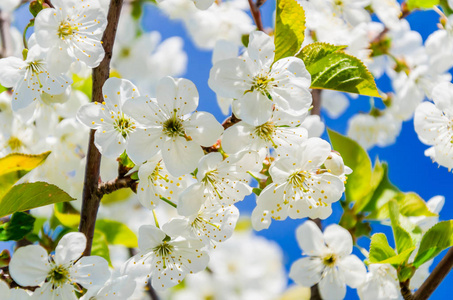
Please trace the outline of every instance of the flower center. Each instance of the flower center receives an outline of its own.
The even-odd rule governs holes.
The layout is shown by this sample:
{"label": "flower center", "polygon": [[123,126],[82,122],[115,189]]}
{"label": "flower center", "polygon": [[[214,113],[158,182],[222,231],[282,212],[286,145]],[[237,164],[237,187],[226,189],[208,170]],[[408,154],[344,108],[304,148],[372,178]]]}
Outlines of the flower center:
{"label": "flower center", "polygon": [[115,120],[113,125],[115,130],[122,134],[123,138],[126,138],[129,133],[133,131],[136,127],[135,128],[135,123],[133,122],[127,117],[123,114]]}
{"label": "flower center", "polygon": [[174,247],[165,241],[163,243],[153,248],[153,252],[155,253],[157,257],[161,257],[162,259],[163,264],[163,268],[166,268],[166,261],[169,260],[169,254],[170,256],[174,249]]}
{"label": "flower center", "polygon": [[266,73],[266,75],[261,75],[261,74],[254,77],[253,82],[251,89],[251,91],[255,91],[256,90],[268,95],[268,88],[272,86],[271,84],[274,80],[274,78],[269,78]]}
{"label": "flower center", "polygon": [[337,260],[337,258],[336,254],[332,253],[329,254],[323,257],[323,264],[328,267],[333,267],[335,264]]}
{"label": "flower center", "polygon": [[13,151],[18,151],[23,145],[22,141],[16,137],[12,136],[7,142],[7,146]]}
{"label": "flower center", "polygon": [[182,136],[184,136],[184,130],[182,122],[178,118],[174,117],[172,117],[164,122],[163,125],[163,132],[167,135],[171,137]]}
{"label": "flower center", "polygon": [[74,32],[78,31],[78,27],[74,27],[68,22],[61,22],[58,29],[58,36],[62,39],[66,38],[65,37],[71,36],[75,33]]}
{"label": "flower center", "polygon": [[309,178],[310,176],[307,171],[299,171],[290,175],[288,180],[291,185],[296,188],[301,188],[306,192],[308,191],[308,187],[306,183],[305,182],[306,178]]}
{"label": "flower center", "polygon": [[47,280],[55,287],[53,288],[58,287],[70,281],[69,277],[69,273],[68,269],[61,265],[56,266],[56,264],[52,269],[48,275]]}
{"label": "flower center", "polygon": [[270,141],[272,141],[272,136],[275,130],[275,125],[271,122],[267,122],[257,127],[256,126],[254,133],[257,136],[261,139],[262,139],[269,142]]}
{"label": "flower center", "polygon": [[131,53],[131,49],[126,47],[124,48],[122,48],[120,52],[120,57],[125,58],[129,57]]}

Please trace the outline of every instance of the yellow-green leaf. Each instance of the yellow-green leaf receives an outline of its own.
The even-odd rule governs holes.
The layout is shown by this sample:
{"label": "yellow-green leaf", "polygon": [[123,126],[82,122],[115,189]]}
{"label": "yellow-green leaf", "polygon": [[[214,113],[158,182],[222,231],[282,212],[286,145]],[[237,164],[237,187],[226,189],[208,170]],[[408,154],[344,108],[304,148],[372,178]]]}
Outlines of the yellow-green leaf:
{"label": "yellow-green leaf", "polygon": [[445,249],[453,246],[453,220],[440,222],[435,225],[431,228],[423,235],[418,252],[414,260],[414,266],[418,267],[424,263],[437,256],[441,251]]}
{"label": "yellow-green leaf", "polygon": [[307,69],[312,77],[311,87],[317,89],[327,89],[364,95],[374,97],[381,97],[378,91],[373,77],[364,64],[357,58],[341,51],[345,46],[335,46],[324,43],[316,43],[304,47],[298,57],[306,60]]}
{"label": "yellow-green leaf", "polygon": [[104,257],[102,258],[106,259],[110,266],[112,266],[108,245],[107,239],[104,233],[100,231],[96,230],[94,232],[91,254],[90,255]]}
{"label": "yellow-green leaf", "polygon": [[295,0],[277,0],[275,36],[275,57],[274,61],[287,57],[296,55],[299,51],[304,40],[305,24],[305,12],[301,5]]}
{"label": "yellow-green leaf", "polygon": [[396,255],[394,249],[389,246],[387,238],[384,233],[375,233],[371,238],[369,257],[369,261],[372,263],[379,263]]}
{"label": "yellow-green leaf", "polygon": [[399,210],[397,202],[394,199],[388,202],[390,218],[394,236],[395,240],[396,247],[398,254],[402,254],[405,251],[415,246],[411,236],[404,228],[400,226],[399,219]]}
{"label": "yellow-green leaf", "polygon": [[369,191],[371,176],[371,162],[367,153],[357,142],[330,129],[328,130],[329,137],[334,150],[339,151],[345,164],[350,167],[353,171],[348,177],[345,190],[346,200],[349,202],[353,202],[363,198],[368,195]]}
{"label": "yellow-green leaf", "polygon": [[434,6],[439,5],[440,0],[408,0],[407,2],[408,8],[409,10],[420,9],[433,9]]}
{"label": "yellow-green leaf", "polygon": [[136,235],[124,224],[120,222],[105,219],[97,220],[96,225],[96,230],[101,232],[105,235],[106,239],[109,244],[118,245],[123,245],[129,248],[134,248],[138,247],[138,241]]}
{"label": "yellow-green leaf", "polygon": [[5,196],[0,201],[0,218],[18,211],[23,211],[38,207],[61,202],[66,202],[75,200],[62,190],[56,186],[45,182],[36,182],[32,183],[26,183],[17,185],[11,188]]}
{"label": "yellow-green leaf", "polygon": [[30,171],[32,170],[44,162],[44,160],[48,157],[51,152],[50,151],[38,155],[34,155],[14,153],[8,155],[0,159],[0,176],[13,172],[22,171]]}
{"label": "yellow-green leaf", "polygon": [[70,209],[64,209],[63,205],[67,204],[65,203],[56,203],[54,207],[54,215],[57,220],[63,225],[67,227],[76,228],[77,228],[80,222],[80,214],[73,208],[71,207],[69,203]]}

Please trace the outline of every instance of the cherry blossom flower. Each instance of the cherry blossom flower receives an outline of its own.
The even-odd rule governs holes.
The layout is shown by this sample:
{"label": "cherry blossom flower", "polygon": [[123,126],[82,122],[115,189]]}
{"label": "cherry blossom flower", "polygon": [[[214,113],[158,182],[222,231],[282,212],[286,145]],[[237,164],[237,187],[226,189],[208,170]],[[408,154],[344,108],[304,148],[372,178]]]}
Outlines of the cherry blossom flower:
{"label": "cherry blossom flower", "polygon": [[186,79],[176,79],[169,77],[164,77],[157,87],[157,99],[151,99],[143,97],[127,101],[124,106],[124,112],[133,117],[141,126],[131,134],[127,148],[127,152],[130,158],[137,164],[144,162],[160,151],[167,170],[174,176],[179,176],[194,171],[199,160],[204,154],[200,146],[212,146],[223,131],[223,127],[212,114],[205,112],[193,112],[198,105],[198,92],[194,84]]}
{"label": "cherry blossom flower", "polygon": [[128,274],[148,274],[147,278],[151,277],[153,287],[158,290],[166,289],[182,282],[186,275],[198,272],[206,268],[209,258],[208,254],[202,249],[205,245],[198,240],[180,237],[174,237],[167,235],[165,225],[161,229],[147,224],[140,227],[138,241],[140,252],[130,259],[124,270]]}
{"label": "cherry blossom flower", "polygon": [[368,267],[369,271],[366,275],[365,281],[357,288],[357,291],[361,300],[397,300],[401,297],[399,284],[397,274],[395,268],[389,264],[370,264]]}
{"label": "cherry blossom flower", "polygon": [[103,258],[95,256],[89,256],[81,257],[86,245],[86,237],[81,233],[73,232],[65,235],[58,244],[55,251],[55,255],[49,256],[46,250],[40,246],[36,245],[32,245],[19,248],[14,254],[9,266],[10,273],[15,282],[22,286],[41,286],[34,292],[33,299],[71,299],[75,298],[74,292],[79,290],[79,285],[89,290],[93,288],[97,288],[101,286],[106,282],[110,275],[107,261]]}
{"label": "cherry blossom flower", "polygon": [[306,256],[294,262],[291,267],[289,277],[294,280],[297,284],[308,287],[318,284],[318,286],[322,299],[330,300],[343,299],[346,294],[346,285],[356,289],[364,281],[366,274],[366,268],[362,261],[356,256],[351,254],[353,249],[353,242],[350,233],[345,229],[335,224],[329,226],[325,229],[323,234],[316,224],[311,221],[307,221],[296,229],[296,237],[300,247]]}
{"label": "cherry blossom flower", "polygon": [[208,84],[219,96],[237,99],[233,103],[233,111],[239,118],[248,123],[256,126],[265,123],[271,117],[274,104],[277,108],[293,115],[301,115],[307,112],[312,102],[311,94],[308,89],[311,83],[311,78],[302,60],[294,57],[284,58],[274,63],[275,47],[272,38],[262,32],[253,32],[250,36],[250,40],[246,57],[222,60],[214,64],[211,70]]}
{"label": "cherry blossom flower", "polygon": [[261,170],[261,163],[257,152],[253,151],[244,151],[237,154],[231,155],[224,160],[220,153],[210,153],[204,156],[200,161],[198,165],[198,171],[196,175],[198,182],[188,187],[180,196],[178,207],[178,214],[185,216],[189,216],[197,213],[203,204],[207,206],[217,203],[224,204],[233,204],[244,199],[245,196],[251,194],[252,189],[248,184],[249,177],[247,173]]}
{"label": "cherry blossom flower", "polygon": [[82,123],[92,129],[96,129],[95,138],[95,145],[102,154],[109,157],[116,157],[122,154],[126,148],[130,135],[137,127],[136,121],[123,112],[123,105],[128,98],[133,100],[139,96],[137,89],[129,80],[114,78],[109,78],[105,83],[102,90],[104,95],[104,102],[100,103],[96,102],[87,104],[81,107],[77,114],[77,119]]}
{"label": "cherry blossom flower", "polygon": [[80,61],[85,63],[88,67],[93,68],[98,66],[104,57],[105,53],[101,41],[102,35],[107,24],[106,17],[97,0],[53,0],[52,3],[55,8],[51,8],[43,9],[37,16],[35,22],[35,31],[37,44],[44,48],[48,48],[49,66],[50,70],[57,70],[61,72],[68,70],[71,63]]}
{"label": "cherry blossom flower", "polygon": [[0,84],[6,87],[13,87],[13,98],[12,105],[13,111],[17,111],[28,106],[36,100],[43,101],[41,97],[45,94],[56,95],[62,94],[72,84],[72,80],[63,74],[50,71],[48,63],[46,60],[46,52],[38,46],[34,46],[29,51],[25,61],[19,58],[11,56],[0,60],[0,68],[2,71],[0,74]]}
{"label": "cherry blossom flower", "polygon": [[258,196],[256,208],[252,211],[252,223],[255,230],[261,230],[269,227],[272,219],[281,220],[285,220],[288,216],[293,219],[297,219],[307,217],[325,219],[332,213],[331,204],[339,200],[344,190],[344,183],[340,176],[334,174],[323,168],[322,166],[331,153],[331,147],[329,143],[319,138],[310,138],[297,147],[295,145],[294,153],[289,156],[277,159],[271,166],[269,170],[273,183],[269,184]]}
{"label": "cherry blossom flower", "polygon": [[440,165],[448,168],[449,170],[453,168],[453,142],[453,132],[452,128],[453,112],[453,84],[449,83],[441,83],[434,88],[432,93],[434,104],[429,102],[422,102],[417,108],[414,117],[414,126],[420,140],[425,144],[432,146],[432,159]]}

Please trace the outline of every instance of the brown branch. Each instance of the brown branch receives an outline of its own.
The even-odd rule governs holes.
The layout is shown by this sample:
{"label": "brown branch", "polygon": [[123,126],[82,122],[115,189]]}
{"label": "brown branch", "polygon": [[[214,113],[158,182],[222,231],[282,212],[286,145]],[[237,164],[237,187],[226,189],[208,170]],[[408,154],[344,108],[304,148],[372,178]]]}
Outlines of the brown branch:
{"label": "brown branch", "polygon": [[[87,239],[87,245],[83,255],[90,255],[94,233],[95,224],[101,198],[99,197],[98,190],[100,170],[101,155],[94,144],[94,138],[95,130],[91,130],[86,163],[85,176],[82,199],[82,203],[81,218],[79,227],[79,231],[85,234]],[[108,23],[102,38],[103,45],[105,52],[105,56],[103,60],[97,68],[93,69],[93,74],[92,101],[103,102],[102,88],[105,82],[109,78],[110,68],[110,63],[119,19],[123,2],[123,0],[111,0],[107,18]]]}
{"label": "brown branch", "polygon": [[134,192],[136,191],[137,181],[128,176],[128,177],[121,178],[117,178],[113,180],[103,183],[100,184],[97,190],[97,195],[100,199],[104,195],[112,193],[120,189],[127,188],[131,188]]}
{"label": "brown branch", "polygon": [[[248,0],[250,6],[250,10],[253,18],[258,30],[260,31],[264,31],[263,23],[262,22],[260,10],[258,4],[258,0],[257,3],[253,2],[253,0]],[[259,1],[261,2],[265,3],[263,1]],[[259,4],[261,5],[263,3]]]}
{"label": "brown branch", "polygon": [[404,282],[400,282],[400,287],[401,293],[404,299],[407,300],[414,300],[414,297],[411,291],[409,285],[410,287],[410,279]]}
{"label": "brown branch", "polygon": [[444,257],[434,269],[429,276],[421,286],[414,294],[414,300],[424,300],[429,298],[430,296],[443,280],[449,273],[453,266],[453,247],[448,250],[448,251]]}
{"label": "brown branch", "polygon": [[311,93],[312,93],[313,102],[312,103],[313,107],[311,111],[311,114],[320,116],[321,106],[321,96],[322,90],[320,89],[312,89]]}

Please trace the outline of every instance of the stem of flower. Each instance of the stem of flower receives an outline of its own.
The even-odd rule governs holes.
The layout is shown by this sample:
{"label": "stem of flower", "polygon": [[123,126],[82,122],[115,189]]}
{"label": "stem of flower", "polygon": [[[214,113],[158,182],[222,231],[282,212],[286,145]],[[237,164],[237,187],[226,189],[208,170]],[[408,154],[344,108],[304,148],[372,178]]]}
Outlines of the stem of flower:
{"label": "stem of flower", "polygon": [[[261,17],[260,8],[259,10],[258,2],[256,3],[252,1],[254,0],[248,0],[250,6],[250,10],[253,18],[258,30],[264,32],[264,29]],[[263,1],[260,1],[261,5]]]}
{"label": "stem of flower", "polygon": [[157,228],[160,228],[156,213],[154,209],[152,211],[155,224]]}
{"label": "stem of flower", "polygon": [[175,208],[177,208],[177,204],[176,204],[173,202],[163,197],[160,198],[160,199],[165,202],[171,206]]}
{"label": "stem of flower", "polygon": [[421,286],[414,294],[413,300],[423,300],[428,299],[435,290],[443,280],[449,273],[453,266],[453,247],[451,247],[443,258],[439,263],[434,269],[429,276]]}
{"label": "stem of flower", "polygon": [[[85,177],[83,189],[81,217],[79,227],[79,231],[85,234],[87,241],[87,245],[83,255],[87,256],[91,254],[91,249],[92,245],[97,214],[101,198],[98,192],[100,177],[99,178],[100,171],[101,155],[94,144],[94,138],[95,130],[91,130],[86,162]],[[102,88],[105,82],[109,78],[110,68],[110,64],[114,42],[121,10],[123,4],[123,0],[111,0],[107,17],[108,23],[102,38],[103,45],[105,52],[105,57],[98,67],[93,70],[92,79],[93,77],[92,101],[103,102]]]}
{"label": "stem of flower", "polygon": [[400,287],[401,293],[404,299],[407,300],[414,300],[414,296],[413,296],[409,286],[410,280],[406,280],[405,282],[400,282]]}

